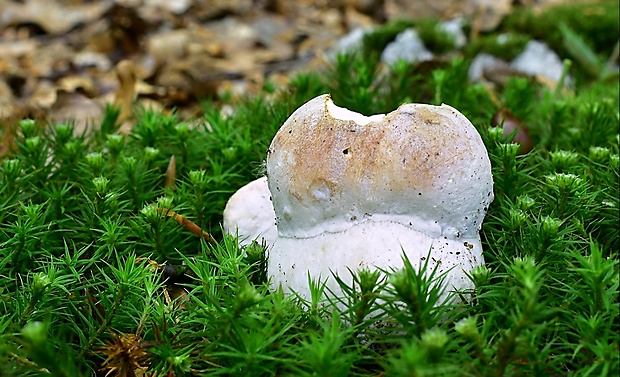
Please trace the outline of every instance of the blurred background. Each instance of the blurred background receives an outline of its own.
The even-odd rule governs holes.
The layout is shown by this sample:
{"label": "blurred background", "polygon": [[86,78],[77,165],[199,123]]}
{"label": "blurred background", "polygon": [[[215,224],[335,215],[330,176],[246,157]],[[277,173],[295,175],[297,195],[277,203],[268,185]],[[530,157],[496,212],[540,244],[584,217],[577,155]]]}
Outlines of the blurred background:
{"label": "blurred background", "polygon": [[[132,102],[160,110],[174,105],[183,115],[195,115],[200,109],[195,105],[199,99],[260,93],[266,84],[286,84],[292,73],[325,67],[339,52],[355,52],[365,35],[379,26],[392,23],[397,26],[376,49],[387,48],[413,20],[435,19],[442,22],[441,27],[453,37],[452,55],[485,35],[519,25],[522,29],[537,26],[533,33],[547,33],[542,25],[528,25],[527,20],[555,5],[587,4],[582,16],[592,20],[609,13],[610,3],[617,19],[617,1],[523,0],[318,0],[99,0],[2,0],[0,6],[0,121],[5,129],[19,119],[29,117],[55,122],[74,120],[81,130],[93,120],[100,119],[105,103],[113,103],[123,107],[122,119],[130,119]],[[406,35],[381,58],[388,63],[403,58],[413,61],[430,59],[429,51],[415,35]],[[596,31],[603,39],[592,41],[611,51],[618,38],[617,21],[615,30],[604,23]],[[411,51],[417,42],[421,50]],[[507,22],[513,14],[521,14]]]}

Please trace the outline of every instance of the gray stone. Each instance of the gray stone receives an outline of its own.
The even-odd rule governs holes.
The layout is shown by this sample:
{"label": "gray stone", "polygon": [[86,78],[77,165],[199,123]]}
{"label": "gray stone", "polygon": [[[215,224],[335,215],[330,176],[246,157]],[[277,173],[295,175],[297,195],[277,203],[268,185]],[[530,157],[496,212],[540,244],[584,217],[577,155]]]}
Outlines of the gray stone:
{"label": "gray stone", "polygon": [[388,65],[392,65],[401,60],[411,63],[431,60],[433,58],[433,54],[426,48],[423,42],[420,38],[416,30],[410,28],[397,35],[394,41],[388,44],[382,53],[381,58],[382,62]]}
{"label": "gray stone", "polygon": [[464,33],[462,28],[465,22],[464,18],[457,18],[446,21],[439,24],[440,29],[444,31],[450,35],[454,38],[456,48],[460,48],[464,47],[467,41],[466,35]]}
{"label": "gray stone", "polygon": [[355,53],[361,51],[363,44],[363,39],[365,34],[372,29],[366,28],[356,28],[344,36],[333,45],[326,54],[327,60],[333,62],[339,54],[348,54]]}
{"label": "gray stone", "polygon": [[468,79],[473,82],[478,82],[483,76],[485,69],[491,68],[502,65],[506,65],[506,62],[492,55],[484,53],[479,53],[472,61],[468,71]]}
{"label": "gray stone", "polygon": [[531,76],[542,76],[556,82],[560,80],[563,68],[563,63],[556,53],[548,47],[545,43],[534,40],[528,42],[523,52],[514,59],[511,63],[512,67]]}

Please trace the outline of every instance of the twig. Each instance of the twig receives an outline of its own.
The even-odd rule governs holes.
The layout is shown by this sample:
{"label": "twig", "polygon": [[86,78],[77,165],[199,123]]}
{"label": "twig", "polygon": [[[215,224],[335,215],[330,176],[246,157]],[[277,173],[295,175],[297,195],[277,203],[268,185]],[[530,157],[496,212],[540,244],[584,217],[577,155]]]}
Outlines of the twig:
{"label": "twig", "polygon": [[157,211],[166,215],[170,217],[173,217],[176,222],[184,228],[194,234],[205,239],[205,241],[214,243],[215,239],[208,233],[204,231],[196,224],[182,215],[178,214],[175,212],[167,208],[157,208]]}

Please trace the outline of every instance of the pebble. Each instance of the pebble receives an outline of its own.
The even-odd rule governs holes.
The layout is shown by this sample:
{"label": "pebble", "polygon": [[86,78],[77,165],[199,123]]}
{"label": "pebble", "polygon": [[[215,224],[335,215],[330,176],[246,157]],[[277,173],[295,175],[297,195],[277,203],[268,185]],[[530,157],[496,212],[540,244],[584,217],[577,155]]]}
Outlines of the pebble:
{"label": "pebble", "polygon": [[558,82],[562,74],[563,64],[559,56],[544,43],[536,40],[533,40],[528,42],[523,52],[514,59],[511,63],[512,67],[531,76],[542,76],[554,82]]}
{"label": "pebble", "polygon": [[107,71],[111,69],[112,65],[108,57],[104,54],[96,52],[88,51],[83,51],[77,53],[73,58],[73,63],[76,67],[80,68],[89,67],[95,67],[102,71]]}
{"label": "pebble", "polygon": [[370,28],[356,28],[341,38],[330,48],[326,54],[327,60],[331,62],[335,61],[336,57],[341,54],[348,54],[355,53],[361,51],[363,44],[363,39],[365,34],[371,30]]}
{"label": "pebble", "polygon": [[468,73],[468,79],[472,82],[478,82],[483,76],[485,69],[507,64],[506,62],[492,55],[484,53],[479,53],[472,61],[469,68]]}
{"label": "pebble", "polygon": [[388,65],[392,65],[401,60],[411,63],[431,60],[433,59],[433,55],[425,46],[415,29],[409,28],[397,35],[396,39],[387,45],[381,55],[382,62]]}
{"label": "pebble", "polygon": [[464,18],[457,18],[446,21],[439,24],[440,29],[447,33],[453,37],[455,42],[455,47],[458,49],[464,47],[467,41],[467,37],[463,31],[463,26],[465,22]]}

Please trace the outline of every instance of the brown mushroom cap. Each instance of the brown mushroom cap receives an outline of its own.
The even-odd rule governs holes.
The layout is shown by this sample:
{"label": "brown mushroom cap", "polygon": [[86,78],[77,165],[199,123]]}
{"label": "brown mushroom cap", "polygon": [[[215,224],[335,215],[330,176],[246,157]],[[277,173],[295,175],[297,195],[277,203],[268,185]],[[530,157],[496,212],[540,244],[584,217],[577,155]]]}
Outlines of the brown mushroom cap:
{"label": "brown mushroom cap", "polygon": [[337,295],[341,290],[330,274],[336,273],[347,283],[351,282],[350,270],[378,267],[386,270],[401,268],[403,251],[416,268],[429,256],[429,271],[437,267],[439,273],[447,273],[445,284],[447,289],[465,290],[474,287],[467,274],[474,267],[484,263],[479,231],[488,206],[493,199],[493,186],[490,161],[479,134],[466,118],[450,106],[434,106],[418,104],[406,104],[390,114],[367,117],[336,106],[326,94],[308,102],[292,114],[275,136],[268,152],[267,165],[268,185],[273,200],[278,236],[269,252],[268,274],[274,287],[281,285],[309,299],[308,277],[327,279],[327,287]]}
{"label": "brown mushroom cap", "polygon": [[[478,133],[470,122],[455,109],[447,105],[437,106],[418,104],[406,104],[390,114],[365,124],[335,118],[333,113],[339,112],[328,95],[322,95],[308,102],[291,115],[274,138],[268,151],[267,170],[280,237],[312,237],[326,231],[341,231],[356,223],[371,219],[377,220],[384,219],[419,228],[424,223],[423,231],[434,237],[447,234],[450,238],[477,234],[488,206],[493,197],[490,163],[486,150]],[[412,218],[421,220],[415,225],[411,224]]]}

